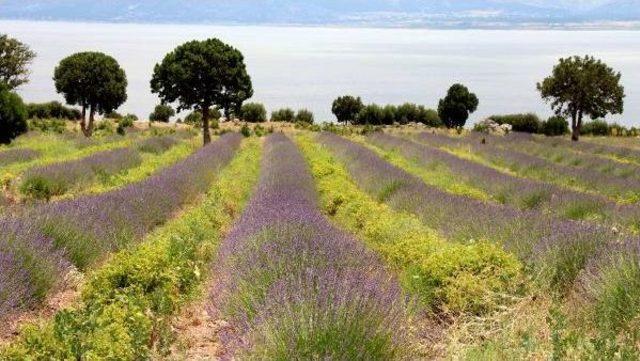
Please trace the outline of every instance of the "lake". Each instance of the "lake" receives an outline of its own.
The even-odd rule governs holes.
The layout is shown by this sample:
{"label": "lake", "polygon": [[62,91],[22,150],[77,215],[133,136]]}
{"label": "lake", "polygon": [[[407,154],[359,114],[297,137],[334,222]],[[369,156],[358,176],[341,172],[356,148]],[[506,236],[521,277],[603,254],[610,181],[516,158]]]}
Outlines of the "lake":
{"label": "lake", "polygon": [[42,102],[62,98],[56,94],[52,78],[54,68],[61,59],[75,52],[91,50],[105,52],[115,57],[126,71],[129,81],[128,102],[119,109],[123,113],[130,112],[146,117],[158,101],[148,88],[153,67],[168,52],[184,41],[217,37],[241,50],[244,54],[255,92],[253,101],[263,102],[269,110],[281,107],[307,108],[315,112],[317,120],[334,120],[330,109],[333,98],[345,94],[360,95],[365,102],[390,103],[415,102],[434,108],[449,86],[456,82],[462,82],[478,95],[481,105],[471,120],[480,120],[494,113],[526,112],[533,111],[545,116],[550,115],[549,107],[539,98],[535,85],[551,72],[552,67],[561,56],[592,54],[623,73],[622,81],[626,89],[625,112],[623,116],[609,118],[627,125],[639,125],[640,103],[640,31],[556,31],[536,30],[514,31],[337,28],[240,26],[126,24],[0,21],[0,31],[29,44],[39,55],[32,65],[31,82],[18,90],[27,102]]}

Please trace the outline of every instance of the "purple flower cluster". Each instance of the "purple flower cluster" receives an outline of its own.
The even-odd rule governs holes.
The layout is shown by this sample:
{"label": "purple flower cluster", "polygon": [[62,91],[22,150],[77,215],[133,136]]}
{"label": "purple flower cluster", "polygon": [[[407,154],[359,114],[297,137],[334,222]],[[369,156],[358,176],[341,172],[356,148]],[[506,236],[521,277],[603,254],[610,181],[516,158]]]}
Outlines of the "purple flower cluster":
{"label": "purple flower cluster", "polygon": [[160,154],[165,152],[171,148],[178,143],[177,138],[172,136],[162,136],[160,137],[151,137],[144,140],[138,145],[138,149],[143,152],[156,154]]}
{"label": "purple flower cluster", "polygon": [[[333,134],[324,133],[319,136],[320,141],[330,147],[344,162],[353,177],[361,187],[397,209],[417,214],[426,224],[438,230],[450,239],[465,242],[472,240],[487,240],[499,242],[526,262],[546,271],[552,286],[564,289],[571,286],[575,278],[596,250],[618,242],[639,242],[636,238],[628,239],[624,238],[608,228],[589,223],[555,219],[547,214],[534,210],[518,210],[508,206],[486,203],[473,199],[448,193],[427,185],[419,179],[392,165],[376,155],[373,151]],[[442,144],[449,141],[436,136],[435,140]]]}
{"label": "purple flower cluster", "polygon": [[375,133],[368,138],[370,142],[385,149],[398,151],[405,157],[415,160],[426,166],[433,164],[443,164],[453,173],[473,185],[488,192],[496,200],[525,209],[541,208],[544,212],[549,212],[570,219],[590,218],[595,215],[602,221],[612,225],[633,226],[640,217],[640,208],[634,205],[621,206],[603,196],[576,191],[548,183],[520,177],[515,177],[479,163],[461,158],[438,148],[382,133]]}
{"label": "purple flower cluster", "polygon": [[31,193],[34,191],[35,184],[46,184],[49,190],[48,196],[54,196],[66,193],[73,185],[86,183],[98,177],[116,174],[126,169],[132,168],[141,164],[142,160],[140,156],[136,150],[131,148],[121,148],[100,152],[77,160],[55,163],[30,169],[24,173],[22,192]]}
{"label": "purple flower cluster", "polygon": [[[282,134],[274,134],[267,138],[259,185],[242,216],[221,246],[215,272],[217,284],[212,291],[212,309],[221,317],[227,318],[233,325],[220,336],[227,350],[225,357],[229,358],[245,353],[265,359],[277,359],[281,355],[294,359],[394,359],[402,339],[403,320],[405,316],[405,301],[397,281],[385,271],[383,264],[358,241],[332,226],[319,211],[312,178],[304,160],[294,144]],[[372,343],[381,346],[373,350]]]}
{"label": "purple flower cluster", "polygon": [[24,262],[42,267],[48,264],[58,265],[67,260],[80,269],[85,268],[99,260],[109,252],[117,250],[138,239],[174,215],[180,208],[200,194],[206,191],[221,168],[231,160],[242,141],[242,135],[233,133],[222,136],[219,140],[204,147],[184,160],[144,180],[110,192],[46,204],[24,211],[19,219],[0,219],[0,252],[3,256],[0,271],[4,278],[2,282],[9,284],[19,284],[26,288],[25,292],[13,296],[7,307],[30,305],[38,301],[61,277],[64,267],[48,267],[49,272],[39,272],[36,278]]}
{"label": "purple flower cluster", "polygon": [[40,155],[38,151],[26,148],[18,148],[14,149],[10,149],[5,151],[0,152],[0,167],[15,163],[22,162],[26,162],[34,159]]}
{"label": "purple flower cluster", "polygon": [[534,173],[538,177],[543,177],[546,182],[556,178],[561,178],[570,185],[577,185],[599,193],[603,193],[613,197],[632,197],[640,193],[640,180],[632,178],[622,178],[607,174],[592,171],[588,169],[570,166],[566,166],[522,152],[510,149],[505,149],[490,143],[499,137],[483,136],[484,142],[477,138],[481,136],[459,137],[455,138],[439,134],[425,133],[420,133],[415,138],[421,142],[438,146],[460,147],[467,148],[489,160],[495,164],[507,167],[515,171],[524,172],[525,174]]}

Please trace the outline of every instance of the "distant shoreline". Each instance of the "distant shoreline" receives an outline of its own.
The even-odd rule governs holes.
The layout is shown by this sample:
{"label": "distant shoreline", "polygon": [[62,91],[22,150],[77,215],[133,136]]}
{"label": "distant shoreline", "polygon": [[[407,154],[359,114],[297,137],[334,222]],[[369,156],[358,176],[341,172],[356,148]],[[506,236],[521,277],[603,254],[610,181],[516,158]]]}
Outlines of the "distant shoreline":
{"label": "distant shoreline", "polygon": [[[640,21],[583,22],[567,23],[528,23],[516,24],[505,22],[501,23],[485,24],[480,23],[468,25],[442,25],[416,24],[412,25],[357,22],[352,24],[338,23],[295,23],[273,22],[194,22],[139,20],[110,19],[106,20],[93,19],[25,18],[7,18],[0,16],[0,22],[26,22],[100,24],[153,25],[194,26],[224,26],[300,28],[324,28],[347,29],[384,29],[407,30],[449,30],[462,31],[466,30],[507,31],[640,31]],[[0,28],[0,32],[6,30]]]}

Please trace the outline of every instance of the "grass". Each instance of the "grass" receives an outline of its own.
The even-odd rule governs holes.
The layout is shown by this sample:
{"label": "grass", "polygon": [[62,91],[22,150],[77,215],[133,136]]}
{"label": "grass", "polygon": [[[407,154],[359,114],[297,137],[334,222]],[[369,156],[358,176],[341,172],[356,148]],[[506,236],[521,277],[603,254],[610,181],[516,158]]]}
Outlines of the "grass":
{"label": "grass", "polygon": [[260,155],[260,143],[253,139],[246,142],[241,152],[223,171],[204,199],[198,204],[184,211],[181,215],[155,231],[136,247],[116,254],[101,268],[90,275],[79,304],[74,308],[58,312],[53,320],[25,327],[17,340],[0,352],[0,358],[8,360],[41,359],[102,359],[123,360],[148,359],[155,355],[165,355],[172,341],[171,320],[185,304],[198,295],[203,284],[208,264],[221,237],[240,212],[257,178]]}
{"label": "grass", "polygon": [[338,224],[361,238],[384,258],[390,266],[400,274],[405,287],[417,294],[429,308],[436,312],[452,314],[482,314],[493,311],[505,300],[500,297],[507,294],[521,294],[523,284],[522,267],[515,257],[505,252],[498,246],[483,242],[468,245],[448,243],[433,230],[423,225],[416,215],[396,211],[359,190],[339,161],[330,154],[327,149],[315,143],[307,136],[298,136],[298,143],[311,167],[320,196],[323,210]]}

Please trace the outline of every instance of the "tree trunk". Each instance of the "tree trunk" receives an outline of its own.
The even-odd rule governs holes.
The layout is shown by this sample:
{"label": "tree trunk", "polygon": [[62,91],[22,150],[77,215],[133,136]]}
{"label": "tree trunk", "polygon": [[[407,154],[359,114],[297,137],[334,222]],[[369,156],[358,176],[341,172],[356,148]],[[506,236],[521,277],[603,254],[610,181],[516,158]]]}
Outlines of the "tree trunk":
{"label": "tree trunk", "polygon": [[90,106],[89,115],[89,119],[88,124],[84,126],[83,132],[86,137],[91,137],[94,127],[95,114],[95,110],[94,106]]}
{"label": "tree trunk", "polygon": [[202,123],[203,131],[203,140],[205,146],[211,142],[211,137],[209,123],[209,106],[203,106],[202,109],[202,117],[203,125]]}
{"label": "tree trunk", "polygon": [[582,111],[578,111],[574,113],[572,123],[572,141],[576,141],[577,142],[579,140],[582,123],[583,114]]}
{"label": "tree trunk", "polygon": [[86,106],[84,105],[83,104],[82,108],[80,124],[81,130],[86,137]]}

